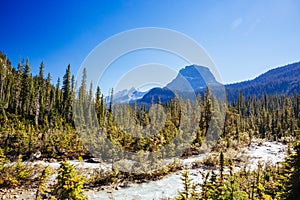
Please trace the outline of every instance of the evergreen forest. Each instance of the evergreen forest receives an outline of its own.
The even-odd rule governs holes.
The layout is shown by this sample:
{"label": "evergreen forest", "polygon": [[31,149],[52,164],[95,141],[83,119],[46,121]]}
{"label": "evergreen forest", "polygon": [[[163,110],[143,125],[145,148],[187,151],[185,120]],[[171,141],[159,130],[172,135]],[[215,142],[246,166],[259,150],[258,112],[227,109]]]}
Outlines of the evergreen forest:
{"label": "evergreen forest", "polygon": [[[174,97],[171,101],[163,102],[158,98],[154,106],[142,103],[113,105],[113,90],[109,98],[101,93],[101,87],[87,82],[88,71],[84,70],[80,83],[76,83],[71,66],[67,66],[63,77],[52,81],[51,73],[45,75],[45,64],[41,62],[38,74],[33,74],[28,58],[21,61],[14,67],[5,54],[0,53],[0,188],[33,187],[36,191],[35,199],[86,199],[83,190],[123,182],[144,182],[160,179],[168,174],[181,171],[183,191],[179,192],[176,199],[278,199],[300,199],[300,100],[299,88],[287,93],[263,93],[259,95],[244,95],[242,90],[238,90],[229,101],[219,100],[207,86],[205,93],[198,95],[195,101]],[[234,170],[234,166],[239,162],[228,153],[230,149],[238,150],[244,146],[249,146],[257,139],[280,142],[288,145],[286,160],[278,165],[259,165],[256,170]],[[189,170],[176,161],[164,165],[160,164],[161,159],[183,158],[199,154],[208,149],[216,154],[216,158],[203,164],[212,169],[209,173],[203,174],[203,184],[195,185],[189,177]],[[88,160],[98,157],[103,162],[112,162],[112,169],[106,172],[95,172],[87,176],[91,172],[77,171],[67,160]],[[47,183],[52,170],[45,166],[33,167],[23,164],[28,161],[45,160],[50,161],[51,159],[60,162],[59,172],[54,185]],[[132,160],[133,165],[123,171],[119,161],[125,159]],[[79,84],[79,90],[75,91],[76,84]]]}

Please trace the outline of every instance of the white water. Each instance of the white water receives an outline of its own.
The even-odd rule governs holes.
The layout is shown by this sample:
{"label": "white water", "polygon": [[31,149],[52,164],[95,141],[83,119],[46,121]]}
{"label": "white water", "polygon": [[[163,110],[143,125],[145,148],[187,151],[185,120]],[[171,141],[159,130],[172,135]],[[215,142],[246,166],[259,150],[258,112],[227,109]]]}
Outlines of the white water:
{"label": "white water", "polygon": [[[137,184],[129,184],[129,186],[125,188],[120,188],[117,190],[104,191],[94,192],[88,192],[87,194],[89,199],[102,200],[110,199],[123,200],[130,200],[135,199],[148,200],[164,198],[169,197],[174,197],[182,190],[182,186],[180,178],[180,172],[168,175],[162,179],[157,181],[152,181],[147,183]],[[260,163],[270,162],[272,164],[276,164],[280,162],[284,161],[285,155],[286,145],[281,143],[271,142],[264,142],[260,145],[255,143],[249,147],[246,151],[248,158],[248,162],[249,168],[253,170],[253,169],[257,168],[257,164]],[[208,170],[203,169],[190,169],[190,178],[192,178],[194,182],[202,182],[201,172],[207,172]],[[195,157],[189,158],[183,160],[183,164],[189,166],[192,162],[201,160],[205,158],[204,154]]]}
{"label": "white water", "polygon": [[250,169],[254,169],[257,168],[258,163],[265,163],[267,162],[273,165],[284,161],[286,154],[287,145],[283,145],[282,143],[272,142],[264,142],[262,145],[252,144],[249,149],[248,152],[249,158],[249,163]]}
{"label": "white water", "polygon": [[[88,199],[94,200],[110,199],[123,200],[130,200],[134,199],[149,200],[164,198],[169,197],[174,197],[183,189],[180,178],[181,177],[180,172],[175,172],[177,173],[170,174],[164,177],[160,180],[138,184],[134,183],[130,183],[127,187],[123,188],[118,187],[118,190],[112,189],[108,190],[94,191],[91,190],[85,193],[88,195]],[[265,163],[267,162],[274,165],[285,160],[287,146],[281,143],[271,142],[265,142],[259,143],[255,140],[252,145],[246,149],[240,149],[241,154],[236,157],[247,157],[246,163],[242,163],[234,170],[238,170],[245,165],[249,169],[253,170],[257,168],[258,163]],[[100,169],[107,170],[111,169],[111,164],[103,163],[91,163],[75,161],[68,161],[79,169]],[[202,168],[197,169],[189,169],[190,177],[196,183],[202,183],[202,178],[201,174],[210,171]],[[199,154],[201,155],[190,157],[185,159],[181,159],[183,165],[190,167],[193,162],[203,160],[208,154]],[[53,162],[51,163],[43,161],[36,161],[34,162],[28,162],[29,165],[36,165],[38,164],[47,165],[56,170],[60,167],[59,162]],[[57,174],[50,178],[53,182]]]}
{"label": "white water", "polygon": [[[104,170],[111,169],[111,164],[101,163],[96,163],[82,162],[74,160],[70,160],[69,163],[73,165],[77,168],[86,169],[102,169]],[[60,163],[58,162],[50,162],[40,161],[36,161],[32,163],[35,165],[36,165],[40,164],[46,166],[48,166],[54,169],[58,169],[60,167]],[[30,163],[29,161],[28,163]]]}

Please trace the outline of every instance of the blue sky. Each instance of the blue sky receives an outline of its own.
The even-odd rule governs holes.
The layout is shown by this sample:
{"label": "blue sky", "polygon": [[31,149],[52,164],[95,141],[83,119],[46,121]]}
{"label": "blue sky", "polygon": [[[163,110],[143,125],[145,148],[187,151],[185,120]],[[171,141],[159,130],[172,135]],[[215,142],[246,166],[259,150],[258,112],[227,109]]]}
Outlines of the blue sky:
{"label": "blue sky", "polygon": [[[1,2],[0,50],[9,56],[15,66],[21,58],[29,58],[33,73],[36,73],[40,62],[44,61],[46,68],[46,72],[51,72],[55,83],[58,76],[62,77],[68,64],[71,64],[72,72],[75,74],[84,59],[98,44],[111,36],[120,32],[135,28],[150,27],[159,27],[173,29],[189,36],[197,41],[207,52],[214,62],[224,83],[228,83],[250,79],[271,68],[300,60],[300,1],[294,0],[236,1],[232,0],[214,1],[191,0],[187,1],[157,0],[100,1],[92,0],[87,2],[76,0],[47,0],[43,1],[37,0],[20,1],[12,0]],[[184,63],[180,62],[176,63],[169,61],[175,69],[181,68]],[[140,60],[144,57],[139,55]]]}

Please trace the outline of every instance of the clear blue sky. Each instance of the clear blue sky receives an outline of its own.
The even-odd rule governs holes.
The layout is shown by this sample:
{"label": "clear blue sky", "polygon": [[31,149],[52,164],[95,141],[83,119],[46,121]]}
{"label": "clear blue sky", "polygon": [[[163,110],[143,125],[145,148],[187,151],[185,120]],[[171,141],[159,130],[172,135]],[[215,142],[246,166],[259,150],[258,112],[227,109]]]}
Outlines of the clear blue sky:
{"label": "clear blue sky", "polygon": [[130,29],[144,27],[160,27],[172,29],[183,33],[191,37],[204,47],[215,63],[224,83],[233,82],[250,79],[274,67],[300,60],[300,1],[294,0],[264,0],[238,1],[191,0],[187,1],[159,0],[97,1],[61,0],[20,0],[12,0],[8,1],[1,1],[0,50],[9,56],[15,67],[20,58],[29,58],[34,74],[37,70],[40,62],[44,60],[46,67],[46,72],[51,72],[55,83],[58,76],[62,77],[69,62],[72,68],[72,72],[76,73],[82,61],[92,49],[102,41],[115,34]]}

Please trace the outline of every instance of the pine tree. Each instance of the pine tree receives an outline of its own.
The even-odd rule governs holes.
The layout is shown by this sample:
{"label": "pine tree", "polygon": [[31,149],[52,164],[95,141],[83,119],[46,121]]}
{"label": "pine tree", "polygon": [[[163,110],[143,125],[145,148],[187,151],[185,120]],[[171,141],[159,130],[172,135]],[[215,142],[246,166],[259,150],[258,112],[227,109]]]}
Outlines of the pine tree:
{"label": "pine tree", "polygon": [[35,102],[34,100],[35,104],[35,125],[38,126],[39,124],[39,118],[40,114],[41,102],[40,100],[42,97],[41,91],[39,83],[35,84],[38,86],[36,86],[37,88],[35,90]]}
{"label": "pine tree", "polygon": [[189,172],[186,168],[181,174],[181,180],[184,188],[182,192],[179,192],[179,194],[177,198],[175,199],[180,200],[189,200],[196,199],[196,195],[194,191],[192,190],[196,187],[192,185],[192,180],[189,176]]}
{"label": "pine tree", "polygon": [[71,165],[68,161],[64,161],[60,163],[60,166],[57,179],[58,182],[54,190],[54,193],[57,198],[61,200],[86,200],[87,198],[83,193],[82,189],[84,184],[84,181],[82,177],[77,175],[76,172],[74,165]]}
{"label": "pine tree", "polygon": [[95,100],[95,109],[97,118],[99,123],[100,123],[101,112],[100,107],[101,109],[100,105],[101,107],[100,103],[101,105],[101,93],[99,85],[97,88]]}
{"label": "pine tree", "polygon": [[58,77],[56,86],[55,99],[55,107],[58,112],[60,112],[61,106],[61,97],[60,82],[60,77],[59,79]]}
{"label": "pine tree", "polygon": [[80,117],[83,121],[81,122],[84,122],[84,125],[87,125],[88,109],[88,100],[87,95],[88,97],[87,90],[87,72],[85,67],[83,70],[83,71],[81,83],[79,90],[79,93],[78,97],[80,109]]}
{"label": "pine tree", "polygon": [[22,82],[21,99],[21,103],[22,101],[21,108],[21,113],[23,113],[27,115],[29,115],[29,107],[30,101],[31,77],[30,70],[29,61],[30,60],[26,59],[25,67],[23,73],[22,78]]}
{"label": "pine tree", "polygon": [[220,176],[221,180],[223,180],[223,176],[225,164],[224,156],[223,151],[221,151],[220,156],[220,162],[219,160],[220,166]]}
{"label": "pine tree", "polygon": [[44,87],[44,66],[45,68],[43,61],[40,65],[39,74],[38,88],[40,89],[38,89],[39,95],[38,93],[39,105],[39,113],[40,117],[36,117],[41,121],[43,121],[44,112],[45,108],[44,89],[45,85]]}
{"label": "pine tree", "polygon": [[72,96],[71,89],[71,76],[70,65],[67,66],[66,72],[63,78],[63,82],[62,91],[63,95],[62,104],[62,114],[63,116],[67,122],[70,122],[72,114],[72,104],[71,99],[72,101],[71,94]]}
{"label": "pine tree", "polygon": [[4,97],[3,99],[4,93],[4,86],[5,82],[4,84],[6,77],[7,66],[6,63],[6,56],[4,59],[0,58],[0,101],[3,101]]}
{"label": "pine tree", "polygon": [[281,198],[285,200],[295,200],[299,198],[300,196],[300,189],[299,191],[300,185],[300,142],[298,141],[295,145],[294,147],[295,153],[291,154],[287,159],[287,160],[284,164],[284,168],[282,181],[283,185],[284,192],[281,193]]}
{"label": "pine tree", "polygon": [[47,106],[47,110],[51,109],[50,108],[50,98],[51,86],[51,82],[52,78],[50,73],[47,74],[46,84],[46,88],[45,90],[46,92],[45,97],[46,95]]}
{"label": "pine tree", "polygon": [[[204,122],[204,127],[203,127],[205,131],[205,135],[206,137],[207,133],[212,116],[212,104],[210,96],[210,89],[207,85],[206,89],[206,93],[204,94],[204,98],[203,102],[204,106],[204,111],[203,115],[204,119],[203,118]],[[212,139],[211,137],[210,139]]]}
{"label": "pine tree", "polygon": [[41,174],[38,178],[38,188],[36,192],[35,199],[36,200],[38,200],[43,199],[43,195],[47,194],[48,192],[49,194],[49,189],[47,189],[47,182],[49,179],[51,174],[51,170],[49,166],[45,166]]}
{"label": "pine tree", "polygon": [[12,96],[14,97],[12,101],[12,110],[17,114],[19,112],[20,102],[21,84],[22,80],[23,66],[19,63],[18,62],[18,67],[16,72],[15,72],[13,85],[12,86]]}
{"label": "pine tree", "polygon": [[104,126],[105,118],[106,105],[105,104],[104,96],[102,93],[100,101],[100,109],[99,107],[100,113],[100,125],[101,127]]}

